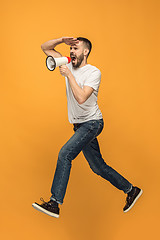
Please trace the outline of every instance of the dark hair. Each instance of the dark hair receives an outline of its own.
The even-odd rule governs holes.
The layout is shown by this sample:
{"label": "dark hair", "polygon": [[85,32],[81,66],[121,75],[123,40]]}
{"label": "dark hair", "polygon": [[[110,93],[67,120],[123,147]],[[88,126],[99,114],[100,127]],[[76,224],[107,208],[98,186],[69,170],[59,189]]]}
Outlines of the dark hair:
{"label": "dark hair", "polygon": [[87,38],[79,37],[78,36],[77,40],[84,42],[89,51],[88,56],[87,54],[87,59],[90,53],[92,48],[92,44]]}

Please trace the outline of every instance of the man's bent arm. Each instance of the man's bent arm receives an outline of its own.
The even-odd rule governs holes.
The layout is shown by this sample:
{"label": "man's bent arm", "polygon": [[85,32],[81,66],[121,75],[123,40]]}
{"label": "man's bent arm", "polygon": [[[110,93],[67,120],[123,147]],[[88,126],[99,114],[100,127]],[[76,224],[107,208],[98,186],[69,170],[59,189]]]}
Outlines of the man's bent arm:
{"label": "man's bent arm", "polygon": [[56,58],[57,57],[61,57],[62,55],[58,52],[55,50],[55,47],[60,44],[63,43],[63,38],[60,38],[56,39],[50,40],[42,44],[41,47],[44,53],[48,56],[50,56],[48,55],[52,56]]}
{"label": "man's bent arm", "polygon": [[84,86],[83,89],[78,85],[73,75],[67,66],[63,65],[65,66],[60,66],[59,68],[60,72],[63,76],[67,77],[72,90],[73,94],[75,98],[79,104],[83,104],[90,96],[92,93],[94,89],[92,87],[88,86]]}
{"label": "man's bent arm", "polygon": [[62,43],[66,43],[64,44],[69,45],[71,46],[79,42],[76,38],[70,37],[63,37],[61,38],[50,40],[42,44],[41,47],[43,51],[46,55],[50,55],[56,58],[58,57],[62,57],[62,55],[57,51],[55,49],[56,46]]}
{"label": "man's bent arm", "polygon": [[68,78],[72,91],[74,95],[74,96],[79,104],[83,104],[90,96],[92,93],[94,89],[92,87],[88,86],[84,86],[83,89],[78,85],[73,75],[72,74],[72,73],[68,75]]}

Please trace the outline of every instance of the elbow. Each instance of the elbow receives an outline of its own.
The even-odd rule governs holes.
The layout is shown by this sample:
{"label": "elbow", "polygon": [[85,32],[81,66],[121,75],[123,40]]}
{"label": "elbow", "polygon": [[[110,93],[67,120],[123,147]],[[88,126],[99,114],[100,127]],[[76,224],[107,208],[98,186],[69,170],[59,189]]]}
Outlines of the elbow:
{"label": "elbow", "polygon": [[80,105],[84,103],[86,100],[84,99],[79,99],[78,102]]}
{"label": "elbow", "polygon": [[78,102],[80,105],[84,103],[85,102],[79,101]]}
{"label": "elbow", "polygon": [[45,51],[46,49],[43,43],[41,46],[42,51]]}
{"label": "elbow", "polygon": [[44,49],[44,47],[42,43],[41,48],[43,51]]}

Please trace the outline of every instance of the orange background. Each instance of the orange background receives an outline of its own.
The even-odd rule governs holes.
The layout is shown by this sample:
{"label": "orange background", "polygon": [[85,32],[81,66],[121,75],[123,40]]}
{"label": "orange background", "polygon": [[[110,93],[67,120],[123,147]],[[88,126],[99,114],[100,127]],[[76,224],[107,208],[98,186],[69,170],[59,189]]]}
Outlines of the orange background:
{"label": "orange background", "polygon": [[[106,0],[69,2],[63,0],[56,2],[50,0],[42,1],[35,0],[17,1],[7,1],[1,3],[0,15],[1,21],[1,89],[1,126],[1,172],[0,176],[1,188],[1,239],[27,239],[87,240],[148,239],[158,239],[159,233],[159,203],[160,199],[159,180],[160,155],[159,150],[159,132],[160,112],[159,108],[160,92],[159,75],[160,37],[159,33],[160,25],[160,2],[155,0],[137,0],[133,1],[121,0]],[[83,36],[89,38],[93,44],[93,50],[88,62],[98,67],[102,73],[102,81],[100,86],[98,103],[103,115],[105,123],[104,130],[98,138],[100,143],[102,154],[106,162],[117,170],[134,184],[139,186],[143,189],[144,193],[132,210],[124,215],[122,211],[125,201],[125,195],[103,179],[92,173],[82,153],[74,160],[69,183],[59,219],[52,218],[33,209],[31,204],[42,197],[47,201],[50,196],[50,190],[59,150],[63,145],[73,134],[73,126],[68,122],[65,81],[57,69],[53,72],[48,71],[45,65],[45,56],[40,47],[44,41],[63,36]],[[64,55],[69,55],[69,46],[61,45],[56,48]]]}

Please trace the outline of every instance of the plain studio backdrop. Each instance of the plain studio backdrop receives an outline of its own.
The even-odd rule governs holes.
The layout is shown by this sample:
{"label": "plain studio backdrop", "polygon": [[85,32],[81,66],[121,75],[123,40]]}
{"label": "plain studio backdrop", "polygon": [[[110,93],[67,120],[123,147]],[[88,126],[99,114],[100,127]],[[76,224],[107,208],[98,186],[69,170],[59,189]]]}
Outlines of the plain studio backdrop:
{"label": "plain studio backdrop", "polygon": [[[36,0],[12,1],[6,0],[1,3],[0,13],[1,35],[1,56],[0,60],[1,74],[1,108],[0,112],[1,144],[0,156],[1,164],[0,184],[1,200],[1,216],[0,231],[1,239],[6,240],[14,239],[33,240],[53,239],[62,240],[100,240],[107,239],[111,240],[124,239],[158,239],[159,231],[159,208],[160,194],[159,185],[160,151],[159,147],[160,99],[159,68],[160,44],[160,13],[160,2],[155,0],[93,0],[73,2],[67,1]],[[98,103],[104,118],[104,129],[98,138],[103,158],[109,164],[134,184],[139,186],[143,189],[144,193],[132,210],[124,214],[122,210],[124,206],[126,196],[106,181],[93,173],[90,169],[82,153],[73,161],[70,179],[59,219],[52,218],[33,209],[31,204],[42,197],[47,201],[50,196],[50,190],[55,169],[59,150],[63,145],[73,134],[73,127],[68,121],[66,92],[64,79],[59,73],[58,67],[53,73],[47,70],[45,63],[46,56],[41,49],[41,44],[45,41],[63,36],[86,37],[93,43],[93,50],[88,60],[101,70],[102,76]],[[62,44],[56,48],[66,56],[69,56],[69,47]]]}

